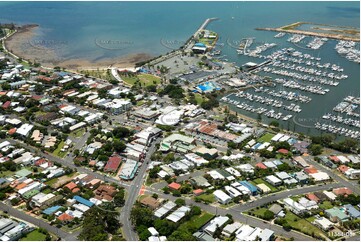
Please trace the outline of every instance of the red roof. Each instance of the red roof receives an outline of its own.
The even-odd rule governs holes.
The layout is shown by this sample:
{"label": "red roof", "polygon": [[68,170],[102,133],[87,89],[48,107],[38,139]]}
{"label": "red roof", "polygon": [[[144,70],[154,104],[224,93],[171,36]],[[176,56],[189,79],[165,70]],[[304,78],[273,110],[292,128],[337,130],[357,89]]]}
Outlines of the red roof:
{"label": "red roof", "polygon": [[70,182],[66,185],[64,186],[70,190],[72,190],[78,186],[73,182]]}
{"label": "red roof", "polygon": [[61,221],[70,221],[74,219],[74,217],[68,214],[64,213],[62,214],[57,218]]}
{"label": "red roof", "polygon": [[177,183],[173,182],[169,184],[168,187],[172,189],[176,190],[180,189],[181,185]]}
{"label": "red roof", "polygon": [[35,166],[39,166],[47,162],[45,159],[41,159],[37,160],[34,164]]}
{"label": "red roof", "polygon": [[308,167],[303,170],[308,174],[318,173],[318,170],[316,168],[312,167]]}
{"label": "red roof", "polygon": [[267,167],[261,162],[258,163],[254,166],[257,167],[261,169],[267,169]]}
{"label": "red roof", "polygon": [[329,158],[333,161],[337,163],[340,162],[339,158],[336,156],[330,156]]}
{"label": "red roof", "polygon": [[109,157],[108,161],[105,167],[104,166],[104,171],[109,172],[116,172],[121,162],[121,158],[118,156],[111,156],[113,157]]}
{"label": "red roof", "polygon": [[280,149],[279,148],[278,153],[287,154],[288,154],[288,150],[286,149],[282,149],[284,148]]}
{"label": "red roof", "polygon": [[11,135],[15,133],[17,129],[18,128],[13,128],[9,130],[8,133],[9,134]]}
{"label": "red roof", "polygon": [[352,190],[346,187],[342,187],[344,188],[339,188],[333,189],[333,193],[338,196],[339,195],[349,195],[353,193]]}
{"label": "red roof", "polygon": [[349,167],[345,165],[341,165],[337,168],[340,172],[345,173],[349,168]]}
{"label": "red roof", "polygon": [[4,109],[10,108],[9,107],[11,103],[11,101],[6,101],[2,106],[3,110]]}
{"label": "red roof", "polygon": [[73,189],[72,192],[72,193],[76,193],[80,191],[80,188],[77,187]]}
{"label": "red roof", "polygon": [[312,193],[308,193],[310,194],[306,194],[306,198],[308,198],[310,200],[314,201],[318,203],[320,200],[317,196]]}
{"label": "red roof", "polygon": [[197,196],[202,194],[205,192],[201,189],[195,189],[197,190],[193,190],[193,194]]}

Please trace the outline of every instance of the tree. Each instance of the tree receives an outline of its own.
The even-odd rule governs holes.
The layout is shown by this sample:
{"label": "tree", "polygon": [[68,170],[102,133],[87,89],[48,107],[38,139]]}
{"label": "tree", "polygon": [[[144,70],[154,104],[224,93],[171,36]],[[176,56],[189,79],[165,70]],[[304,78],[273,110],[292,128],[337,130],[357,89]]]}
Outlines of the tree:
{"label": "tree", "polygon": [[310,148],[308,148],[312,155],[318,155],[322,154],[323,150],[323,149],[322,145],[318,144],[312,144],[308,147]]}
{"label": "tree", "polygon": [[147,228],[152,226],[153,222],[153,213],[151,209],[143,207],[138,206],[134,206],[132,210],[131,211],[130,219],[131,219],[133,225],[138,226],[143,225],[147,227]]}
{"label": "tree", "polygon": [[200,207],[196,206],[192,206],[191,209],[191,214],[194,215],[200,215],[202,211],[201,211]]}
{"label": "tree", "polygon": [[179,199],[181,198],[175,200],[175,204],[177,204],[177,206],[184,206],[186,203],[184,199]]}
{"label": "tree", "polygon": [[126,144],[125,146],[124,142],[117,140],[116,139],[113,143],[114,150],[118,152],[123,152],[126,148]]}
{"label": "tree", "polygon": [[123,189],[122,188],[119,192],[118,191],[114,197],[114,205],[118,207],[124,206],[125,200],[125,190]]}
{"label": "tree", "polygon": [[263,215],[263,219],[269,221],[273,219],[274,217],[274,213],[272,211],[268,210],[266,210]]}
{"label": "tree", "polygon": [[270,122],[270,126],[279,127],[279,122],[275,120],[273,120]]}

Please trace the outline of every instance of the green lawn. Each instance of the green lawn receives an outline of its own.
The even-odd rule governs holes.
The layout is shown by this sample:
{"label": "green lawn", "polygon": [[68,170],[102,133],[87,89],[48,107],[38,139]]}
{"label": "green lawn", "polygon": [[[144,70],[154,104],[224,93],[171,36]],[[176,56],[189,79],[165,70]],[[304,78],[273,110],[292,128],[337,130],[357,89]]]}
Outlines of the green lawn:
{"label": "green lawn", "polygon": [[137,77],[133,76],[135,77],[125,76],[121,76],[121,78],[122,80],[130,85],[134,85],[137,80],[138,80]]}
{"label": "green lawn", "polygon": [[320,209],[325,210],[329,209],[333,207],[332,203],[329,201],[325,201],[320,204],[319,205]]}
{"label": "green lawn", "polygon": [[56,150],[54,150],[53,154],[56,156],[63,158],[66,154],[68,152],[64,152],[60,150],[64,147],[65,142],[63,141],[61,141],[58,146]]}
{"label": "green lawn", "polygon": [[318,228],[305,219],[302,219],[296,215],[289,211],[287,211],[285,218],[290,226],[296,230],[300,231],[311,236],[316,235],[320,236],[324,236],[323,232]]}
{"label": "green lawn", "polygon": [[253,211],[252,212],[257,216],[263,218],[264,216],[264,214],[267,210],[267,208],[261,208],[257,209]]}
{"label": "green lawn", "polygon": [[266,142],[270,142],[274,135],[270,133],[266,133],[266,134],[262,136],[262,137],[257,140],[257,141],[262,143]]}
{"label": "green lawn", "polygon": [[204,99],[201,94],[197,93],[195,95],[195,99],[198,105],[200,105],[204,100]]}
{"label": "green lawn", "polygon": [[198,196],[201,200],[206,202],[211,203],[215,202],[216,200],[213,194],[203,194]]}
{"label": "green lawn", "polygon": [[58,178],[54,178],[46,182],[45,183],[45,184],[51,187],[53,185],[58,182],[59,179]]}
{"label": "green lawn", "polygon": [[206,212],[205,212],[200,215],[193,216],[190,220],[186,222],[181,225],[180,225],[179,229],[182,230],[182,228],[194,227],[198,230],[199,229],[214,217],[214,215]]}
{"label": "green lawn", "polygon": [[47,236],[41,233],[37,230],[35,230],[31,232],[26,235],[25,237],[21,238],[21,241],[45,241],[46,237]]}
{"label": "green lawn", "polygon": [[139,75],[138,76],[138,77],[142,86],[156,85],[160,83],[160,78],[156,76],[149,74],[141,74]]}
{"label": "green lawn", "polygon": [[52,191],[50,188],[46,188],[46,189],[42,191],[42,193],[47,194],[51,193]]}
{"label": "green lawn", "polygon": [[70,133],[71,136],[79,138],[77,137],[79,137],[83,136],[85,132],[85,129],[83,128],[79,129],[78,129]]}

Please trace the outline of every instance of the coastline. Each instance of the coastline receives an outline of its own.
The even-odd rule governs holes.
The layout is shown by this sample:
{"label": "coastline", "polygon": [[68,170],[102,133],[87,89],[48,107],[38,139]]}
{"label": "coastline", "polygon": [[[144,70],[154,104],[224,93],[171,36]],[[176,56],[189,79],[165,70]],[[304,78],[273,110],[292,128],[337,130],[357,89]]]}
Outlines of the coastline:
{"label": "coastline", "polygon": [[65,59],[60,56],[58,52],[60,52],[62,47],[62,43],[51,43],[53,42],[46,43],[39,41],[37,42],[33,40],[37,36],[36,32],[40,25],[31,24],[33,25],[26,25],[19,27],[15,33],[4,39],[4,45],[10,53],[24,60],[39,63],[46,68],[54,68],[56,65],[66,69],[75,70],[108,69],[106,68],[112,67],[123,68],[134,67],[136,63],[149,60],[154,57],[146,53],[137,53],[111,58],[107,58],[97,61],[92,61],[84,58],[72,59]]}

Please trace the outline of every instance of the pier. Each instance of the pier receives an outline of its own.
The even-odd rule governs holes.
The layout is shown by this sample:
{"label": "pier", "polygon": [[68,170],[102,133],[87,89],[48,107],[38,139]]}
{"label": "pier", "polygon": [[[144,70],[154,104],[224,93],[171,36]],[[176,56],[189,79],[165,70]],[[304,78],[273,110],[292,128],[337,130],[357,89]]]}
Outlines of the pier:
{"label": "pier", "polygon": [[211,22],[219,19],[220,18],[215,18],[216,17],[212,18],[207,18],[196,32],[194,33],[193,38],[196,38],[199,33],[200,32],[205,29],[206,26]]}

